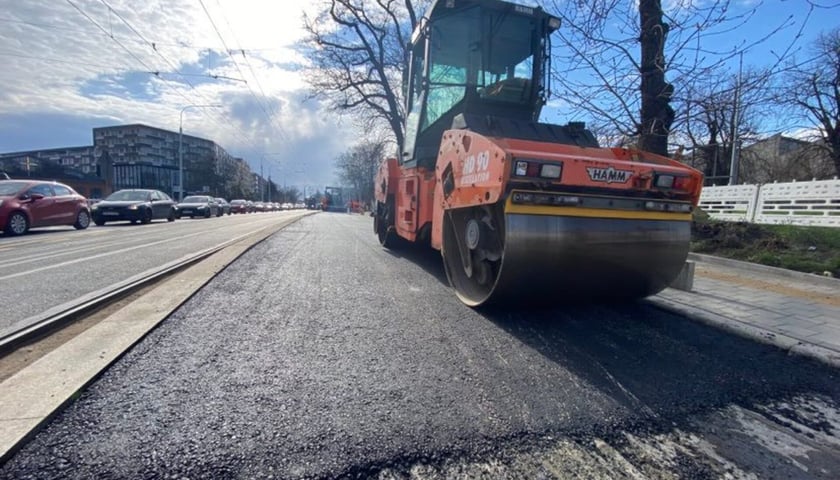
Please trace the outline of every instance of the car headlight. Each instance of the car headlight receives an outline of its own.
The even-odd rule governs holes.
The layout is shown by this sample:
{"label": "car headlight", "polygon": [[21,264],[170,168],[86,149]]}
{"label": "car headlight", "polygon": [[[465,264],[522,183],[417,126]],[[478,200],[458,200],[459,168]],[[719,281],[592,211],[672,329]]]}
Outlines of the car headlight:
{"label": "car headlight", "polygon": [[135,204],[133,205],[128,206],[128,209],[131,210],[136,210],[138,209],[138,205]]}
{"label": "car headlight", "polygon": [[202,205],[198,207],[198,210],[203,210],[208,206],[204,205]]}

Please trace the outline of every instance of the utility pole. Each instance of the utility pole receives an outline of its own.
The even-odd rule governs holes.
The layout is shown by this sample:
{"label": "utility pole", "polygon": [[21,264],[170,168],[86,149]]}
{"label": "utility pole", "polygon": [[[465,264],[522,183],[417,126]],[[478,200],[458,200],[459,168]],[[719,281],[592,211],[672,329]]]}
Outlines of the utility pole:
{"label": "utility pole", "polygon": [[729,185],[737,185],[739,173],[739,138],[738,140],[739,126],[740,94],[742,79],[743,51],[740,53],[739,70],[735,92],[734,109],[732,125],[731,140],[731,157],[730,168]]}

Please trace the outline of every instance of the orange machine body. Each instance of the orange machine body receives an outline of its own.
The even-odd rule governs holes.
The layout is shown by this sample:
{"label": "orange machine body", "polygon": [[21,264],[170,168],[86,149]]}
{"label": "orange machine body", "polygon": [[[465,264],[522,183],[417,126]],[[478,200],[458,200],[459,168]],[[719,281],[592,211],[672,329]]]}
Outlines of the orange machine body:
{"label": "orange machine body", "polygon": [[[693,208],[698,204],[703,177],[701,173],[673,159],[633,149],[580,147],[573,145],[502,138],[488,138],[468,130],[449,130],[444,133],[434,172],[424,168],[402,168],[393,157],[382,163],[376,178],[376,200],[385,203],[390,195],[395,207],[395,231],[401,237],[412,242],[425,237],[423,233],[428,231],[428,239],[434,248],[441,249],[443,216],[447,209],[496,204],[515,188],[527,191],[573,192],[579,194],[606,194],[619,197],[656,198],[689,202]],[[524,159],[541,164],[560,165],[561,174],[558,179],[531,178],[515,179],[513,161]],[[682,190],[661,189],[654,186],[654,177],[664,174],[685,178]],[[564,210],[562,214],[575,216],[574,210]],[[613,215],[623,219],[623,213],[618,209]],[[605,213],[603,218],[609,218],[611,213]],[[559,207],[554,214],[561,214]]]}

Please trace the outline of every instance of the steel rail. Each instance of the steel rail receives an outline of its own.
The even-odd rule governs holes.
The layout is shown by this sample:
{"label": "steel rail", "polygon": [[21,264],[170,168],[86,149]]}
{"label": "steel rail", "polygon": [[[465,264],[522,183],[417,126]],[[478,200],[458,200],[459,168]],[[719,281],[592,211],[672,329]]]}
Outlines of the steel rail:
{"label": "steel rail", "polygon": [[131,277],[123,281],[87,294],[77,299],[54,307],[19,322],[0,334],[0,357],[8,354],[34,339],[62,328],[82,316],[131,293],[163,277],[196,263],[246,237],[272,227],[268,225],[238,236],[214,246],[169,262]]}

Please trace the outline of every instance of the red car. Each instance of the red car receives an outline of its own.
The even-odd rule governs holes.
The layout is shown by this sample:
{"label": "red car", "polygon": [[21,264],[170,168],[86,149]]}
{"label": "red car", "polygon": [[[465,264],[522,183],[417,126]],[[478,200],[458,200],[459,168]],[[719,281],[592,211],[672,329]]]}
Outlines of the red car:
{"label": "red car", "polygon": [[20,235],[26,233],[30,228],[63,225],[71,225],[78,229],[85,229],[90,225],[91,217],[87,199],[66,185],[54,182],[22,179],[23,180],[0,180],[0,228],[7,235]]}
{"label": "red car", "polygon": [[235,199],[230,202],[230,214],[242,214],[249,213],[249,209],[246,200],[242,199]]}

